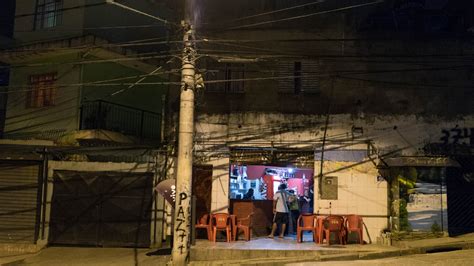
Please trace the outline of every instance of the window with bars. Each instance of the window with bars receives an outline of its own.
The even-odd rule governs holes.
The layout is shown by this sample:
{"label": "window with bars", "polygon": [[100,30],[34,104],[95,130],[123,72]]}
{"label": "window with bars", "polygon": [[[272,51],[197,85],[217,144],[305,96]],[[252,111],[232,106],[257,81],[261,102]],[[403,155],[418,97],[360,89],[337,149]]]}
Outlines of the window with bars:
{"label": "window with bars", "polygon": [[55,104],[57,88],[56,86],[57,74],[55,73],[48,73],[50,74],[31,75],[29,79],[30,88],[27,93],[26,98],[26,107],[31,108],[45,107],[50,106],[54,106]]}
{"label": "window with bars", "polygon": [[63,0],[37,0],[35,18],[35,24],[34,28],[39,29],[50,28],[59,25],[62,19],[62,12]]}
{"label": "window with bars", "polygon": [[213,92],[238,93],[244,93],[244,85],[245,71],[244,64],[234,64],[228,63],[226,64],[216,64],[209,67],[213,69],[209,69],[206,75],[206,91]]}
{"label": "window with bars", "polygon": [[284,93],[291,93],[295,94],[306,93],[319,93],[319,61],[312,61],[306,60],[304,61],[282,61],[278,63],[278,84],[279,92]]}

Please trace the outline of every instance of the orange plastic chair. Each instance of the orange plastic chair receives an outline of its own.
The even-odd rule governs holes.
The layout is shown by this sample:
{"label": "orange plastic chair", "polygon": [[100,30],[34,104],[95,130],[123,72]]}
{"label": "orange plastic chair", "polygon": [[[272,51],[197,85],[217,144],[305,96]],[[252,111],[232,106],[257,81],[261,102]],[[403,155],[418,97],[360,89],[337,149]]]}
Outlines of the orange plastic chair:
{"label": "orange plastic chair", "polygon": [[324,232],[324,228],[323,223],[326,218],[326,216],[323,216],[317,215],[315,219],[316,219],[317,234],[317,238],[316,242],[319,244],[321,244],[323,241],[322,236],[323,238]]}
{"label": "orange plastic chair", "polygon": [[317,227],[315,223],[315,218],[316,218],[314,214],[302,214],[298,217],[297,224],[297,243],[301,243],[303,239],[303,232],[306,231],[311,231],[313,234],[313,241],[317,241],[318,237],[317,236]]}
{"label": "orange plastic chair", "polygon": [[252,225],[252,220],[253,212],[246,217],[244,218],[237,218],[237,223],[235,228],[234,229],[233,235],[235,236],[236,240],[238,240],[238,234],[239,230],[242,230],[246,241],[250,241],[251,237]]}
{"label": "orange plastic chair", "polygon": [[208,240],[211,241],[212,239],[212,229],[210,221],[210,215],[208,214],[204,214],[198,221],[198,222],[195,226],[196,229],[206,229],[207,235]]}
{"label": "orange plastic chair", "polygon": [[356,232],[358,236],[359,242],[361,244],[363,244],[363,218],[358,215],[347,215],[346,217],[345,226],[347,231],[347,235],[351,232]]}
{"label": "orange plastic chair", "polygon": [[232,233],[231,230],[231,222],[230,215],[226,213],[217,213],[212,215],[212,220],[211,222],[213,230],[212,233],[213,241],[216,242],[216,239],[217,231],[224,231],[226,232],[226,236],[227,242],[231,242]]}
{"label": "orange plastic chair", "polygon": [[336,233],[336,235],[339,240],[340,244],[345,244],[344,237],[345,237],[344,222],[344,218],[341,216],[328,216],[323,222],[324,230],[323,228],[324,235],[324,239],[325,239],[327,244],[330,245],[330,234],[331,232]]}

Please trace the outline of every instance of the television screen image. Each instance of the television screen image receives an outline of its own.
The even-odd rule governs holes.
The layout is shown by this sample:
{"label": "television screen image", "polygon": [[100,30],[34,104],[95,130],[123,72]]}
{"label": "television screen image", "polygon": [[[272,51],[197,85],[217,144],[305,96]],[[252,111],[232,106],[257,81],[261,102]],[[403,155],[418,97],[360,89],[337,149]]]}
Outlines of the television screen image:
{"label": "television screen image", "polygon": [[230,199],[257,200],[273,200],[274,193],[278,190],[278,186],[283,183],[287,185],[287,190],[292,191],[299,197],[312,197],[313,177],[313,169],[271,166],[263,165],[240,165],[232,164],[230,168],[230,184],[229,195]]}

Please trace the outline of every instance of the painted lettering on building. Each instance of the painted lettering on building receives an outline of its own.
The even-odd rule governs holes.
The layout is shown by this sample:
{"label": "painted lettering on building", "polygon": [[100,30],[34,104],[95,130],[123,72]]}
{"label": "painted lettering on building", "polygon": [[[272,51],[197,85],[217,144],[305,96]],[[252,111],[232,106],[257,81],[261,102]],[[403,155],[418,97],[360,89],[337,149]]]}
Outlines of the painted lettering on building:
{"label": "painted lettering on building", "polygon": [[456,126],[456,127],[449,129],[443,129],[441,130],[442,136],[439,140],[444,144],[462,144],[473,145],[474,143],[474,128],[460,128]]}

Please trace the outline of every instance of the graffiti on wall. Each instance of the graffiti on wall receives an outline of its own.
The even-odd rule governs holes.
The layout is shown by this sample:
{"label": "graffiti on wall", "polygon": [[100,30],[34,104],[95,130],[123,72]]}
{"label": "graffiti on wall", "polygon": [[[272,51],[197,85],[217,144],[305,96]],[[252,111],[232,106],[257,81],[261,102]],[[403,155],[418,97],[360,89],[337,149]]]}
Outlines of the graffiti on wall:
{"label": "graffiti on wall", "polygon": [[442,136],[439,140],[444,144],[462,144],[473,145],[474,143],[474,128],[460,128],[456,126],[456,127],[449,129],[443,129],[441,130]]}
{"label": "graffiti on wall", "polygon": [[455,156],[458,155],[472,155],[474,148],[474,128],[462,127],[456,126],[452,128],[444,128],[440,129],[440,137],[438,142],[431,143],[427,143],[423,148],[424,154],[433,155]]}

